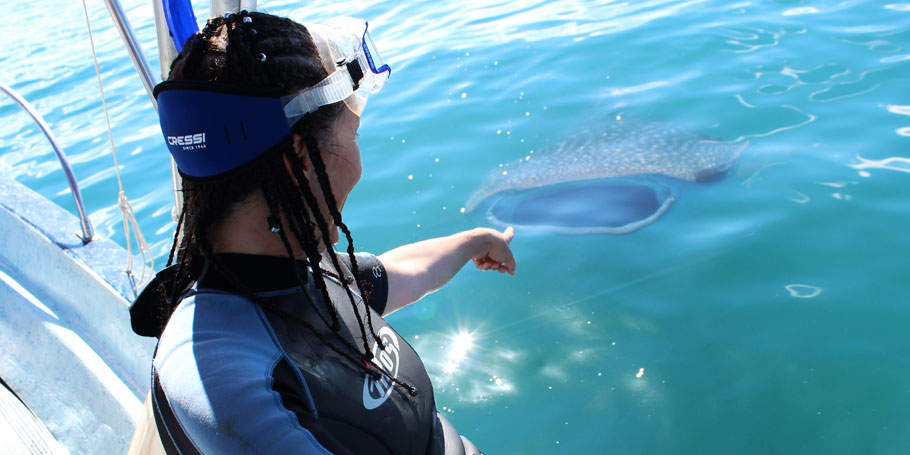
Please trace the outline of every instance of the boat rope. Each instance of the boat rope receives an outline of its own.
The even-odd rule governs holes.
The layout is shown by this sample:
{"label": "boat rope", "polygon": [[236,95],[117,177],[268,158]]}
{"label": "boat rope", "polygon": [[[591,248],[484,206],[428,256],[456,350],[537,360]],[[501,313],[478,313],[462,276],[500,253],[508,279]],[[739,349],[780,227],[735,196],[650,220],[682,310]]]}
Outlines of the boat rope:
{"label": "boat rope", "polygon": [[[109,113],[105,98],[93,37],[86,0],[82,0],[91,47],[93,59],[104,111],[119,190],[118,197],[118,205],[122,215],[128,258],[126,273],[131,282],[134,293],[138,294],[139,288],[152,278],[154,271],[154,256],[141,231],[133,209],[124,192],[119,164],[114,143]],[[133,257],[131,235],[132,230],[142,259],[142,268],[138,278],[133,271]]]}

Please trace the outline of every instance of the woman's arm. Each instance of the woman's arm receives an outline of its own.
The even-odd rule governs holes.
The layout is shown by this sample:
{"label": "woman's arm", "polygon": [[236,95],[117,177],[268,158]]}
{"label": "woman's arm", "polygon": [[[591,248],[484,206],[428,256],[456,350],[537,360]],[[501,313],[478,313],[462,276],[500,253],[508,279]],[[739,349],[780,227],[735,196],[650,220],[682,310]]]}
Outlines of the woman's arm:
{"label": "woman's arm", "polygon": [[476,267],[482,270],[496,270],[514,275],[516,263],[508,244],[514,236],[514,230],[510,227],[502,232],[487,228],[477,228],[447,236],[422,241],[398,247],[379,256],[380,260],[387,271],[389,284],[389,294],[385,314],[393,312],[439,289],[451,279],[469,259],[473,259]]}

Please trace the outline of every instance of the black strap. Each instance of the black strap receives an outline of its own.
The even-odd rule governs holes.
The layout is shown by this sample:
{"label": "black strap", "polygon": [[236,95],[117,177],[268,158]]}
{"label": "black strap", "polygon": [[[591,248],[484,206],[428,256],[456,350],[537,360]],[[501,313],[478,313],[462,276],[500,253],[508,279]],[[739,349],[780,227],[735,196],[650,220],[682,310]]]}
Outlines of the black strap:
{"label": "black strap", "polygon": [[152,406],[159,437],[165,450],[168,455],[199,455],[200,452],[185,433],[182,427],[177,420],[169,404],[159,381],[157,372],[153,367],[152,372]]}

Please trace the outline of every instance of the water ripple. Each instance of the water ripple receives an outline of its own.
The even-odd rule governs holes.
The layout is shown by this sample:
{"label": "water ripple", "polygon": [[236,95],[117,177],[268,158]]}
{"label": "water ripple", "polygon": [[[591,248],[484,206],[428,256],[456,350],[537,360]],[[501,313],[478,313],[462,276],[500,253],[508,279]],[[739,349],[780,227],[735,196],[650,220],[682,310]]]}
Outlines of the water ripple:
{"label": "water ripple", "polygon": [[802,298],[806,299],[815,297],[822,293],[823,289],[818,287],[802,284],[790,284],[785,287],[792,297],[798,298]]}
{"label": "water ripple", "polygon": [[849,164],[849,166],[860,171],[861,175],[868,176],[867,169],[881,169],[890,170],[907,173],[910,173],[910,158],[902,157],[890,157],[879,160],[867,159],[859,155],[855,156],[859,162]]}

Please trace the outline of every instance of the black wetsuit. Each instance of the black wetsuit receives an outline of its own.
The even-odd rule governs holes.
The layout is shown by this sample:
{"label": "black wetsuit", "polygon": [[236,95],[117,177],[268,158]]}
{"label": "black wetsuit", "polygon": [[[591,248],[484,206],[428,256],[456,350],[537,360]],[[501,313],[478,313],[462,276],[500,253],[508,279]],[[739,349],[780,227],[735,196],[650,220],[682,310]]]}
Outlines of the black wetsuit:
{"label": "black wetsuit", "polygon": [[[228,277],[208,266],[195,286],[182,298],[161,335],[153,364],[153,403],[161,441],[169,453],[271,453],[470,454],[479,452],[436,411],[431,381],[417,353],[380,316],[386,305],[389,284],[383,267],[376,256],[358,255],[358,266],[375,331],[386,347],[380,351],[371,337],[368,344],[379,364],[394,377],[417,388],[416,397],[382,376],[378,380],[325,344],[325,339],[359,359],[358,355],[338,340],[321,318],[331,321],[330,311],[313,287],[311,275],[305,292],[300,287],[288,259],[224,253],[218,260]],[[337,278],[325,277],[340,323],[340,335],[354,346],[363,346],[360,328],[353,309]],[[149,314],[158,284],[154,281],[131,308],[134,330],[143,335],[155,335]],[[340,279],[351,277],[345,255],[339,255],[343,262]],[[358,304],[358,312],[365,319],[364,305]],[[245,297],[241,293],[253,293],[256,302]],[[298,263],[303,274],[309,272]]]}

